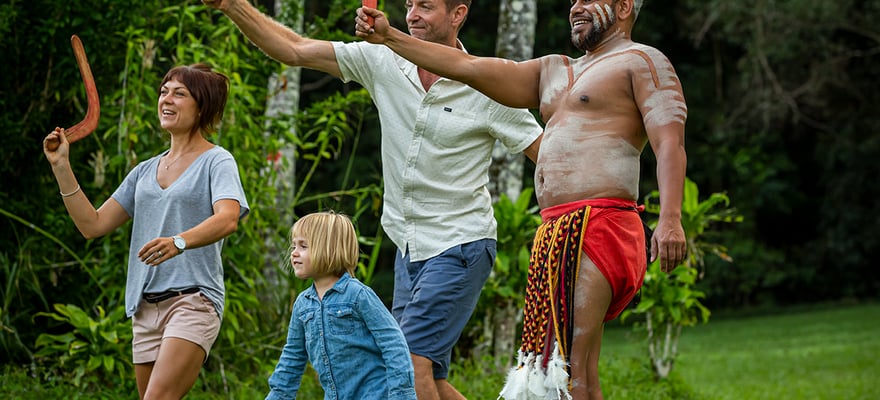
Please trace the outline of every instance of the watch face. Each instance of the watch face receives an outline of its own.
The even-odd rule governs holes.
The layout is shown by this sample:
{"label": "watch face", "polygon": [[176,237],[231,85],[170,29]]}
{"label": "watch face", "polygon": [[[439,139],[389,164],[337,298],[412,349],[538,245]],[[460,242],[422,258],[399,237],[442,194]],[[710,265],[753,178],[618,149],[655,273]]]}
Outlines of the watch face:
{"label": "watch face", "polygon": [[179,250],[183,250],[185,247],[185,242],[182,237],[174,237],[174,244]]}

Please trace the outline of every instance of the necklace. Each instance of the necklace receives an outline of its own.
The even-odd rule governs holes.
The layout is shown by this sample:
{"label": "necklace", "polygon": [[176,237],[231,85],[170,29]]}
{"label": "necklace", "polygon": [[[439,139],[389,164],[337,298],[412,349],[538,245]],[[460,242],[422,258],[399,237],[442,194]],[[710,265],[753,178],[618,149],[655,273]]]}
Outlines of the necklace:
{"label": "necklace", "polygon": [[164,169],[167,170],[184,156],[194,152],[195,150],[194,151],[190,151],[182,154],[169,163],[168,161],[167,163],[167,155],[165,156],[166,162]]}

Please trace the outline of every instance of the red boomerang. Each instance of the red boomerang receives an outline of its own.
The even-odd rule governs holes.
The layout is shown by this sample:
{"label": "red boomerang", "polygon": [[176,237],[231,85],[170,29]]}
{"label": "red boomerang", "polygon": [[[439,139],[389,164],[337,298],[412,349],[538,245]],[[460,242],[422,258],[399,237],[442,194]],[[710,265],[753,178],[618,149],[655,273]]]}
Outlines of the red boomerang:
{"label": "red boomerang", "polygon": [[[65,130],[69,143],[77,141],[89,135],[97,128],[100,112],[100,103],[97,89],[84,48],[81,41],[77,35],[72,35],[71,40],[71,44],[81,75],[87,96],[88,106],[87,113],[84,119],[75,125]],[[55,151],[60,144],[60,140],[55,140],[47,141],[47,148],[51,151]]]}
{"label": "red boomerang", "polygon": [[[363,6],[375,9],[377,8],[377,0],[362,0],[362,6]],[[373,17],[368,16],[367,19],[367,23],[370,25],[374,24],[373,23]]]}

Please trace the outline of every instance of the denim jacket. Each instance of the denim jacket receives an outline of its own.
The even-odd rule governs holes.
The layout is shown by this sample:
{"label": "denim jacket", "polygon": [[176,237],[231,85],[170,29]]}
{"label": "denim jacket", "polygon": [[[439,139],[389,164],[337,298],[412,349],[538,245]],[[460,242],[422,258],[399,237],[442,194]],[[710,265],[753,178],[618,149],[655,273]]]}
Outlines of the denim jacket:
{"label": "denim jacket", "polygon": [[316,371],[325,394],[324,400],[416,399],[413,367],[408,347],[396,321],[372,289],[345,273],[324,296],[323,301],[318,298],[314,285],[299,295],[295,301],[289,327],[287,341],[274,372],[269,379],[270,392],[265,400],[296,399],[307,360]]}

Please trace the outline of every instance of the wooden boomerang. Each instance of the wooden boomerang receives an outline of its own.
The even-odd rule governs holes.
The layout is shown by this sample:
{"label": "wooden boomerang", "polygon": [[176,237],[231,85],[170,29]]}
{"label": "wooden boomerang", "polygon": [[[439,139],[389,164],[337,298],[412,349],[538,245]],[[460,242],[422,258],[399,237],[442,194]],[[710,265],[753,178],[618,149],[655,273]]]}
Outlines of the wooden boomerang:
{"label": "wooden boomerang", "polygon": [[[362,0],[362,6],[363,6],[375,9],[377,8],[377,0]],[[373,23],[373,17],[368,16],[367,19],[367,23],[370,25],[374,24]]]}
{"label": "wooden boomerang", "polygon": [[[71,36],[71,44],[81,75],[87,96],[88,106],[87,113],[84,119],[75,125],[65,130],[65,135],[70,143],[77,141],[89,135],[97,128],[100,112],[100,102],[95,82],[81,41],[77,35]],[[51,151],[55,151],[60,144],[60,140],[57,139],[47,142],[47,148]]]}

